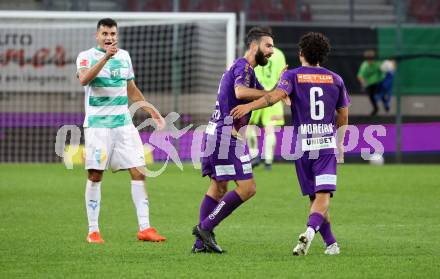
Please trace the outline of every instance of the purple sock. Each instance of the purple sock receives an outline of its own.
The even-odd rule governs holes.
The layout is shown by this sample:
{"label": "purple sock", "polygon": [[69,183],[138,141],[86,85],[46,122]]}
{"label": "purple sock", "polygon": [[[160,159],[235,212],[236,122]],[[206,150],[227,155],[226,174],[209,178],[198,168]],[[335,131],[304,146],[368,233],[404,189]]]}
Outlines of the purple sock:
{"label": "purple sock", "polygon": [[311,214],[310,213],[308,221],[307,226],[312,228],[316,231],[315,232],[319,231],[320,227],[324,221],[324,216],[319,213],[316,212]]}
{"label": "purple sock", "polygon": [[225,194],[225,195],[218,205],[201,223],[201,228],[205,230],[212,231],[219,223],[233,212],[236,208],[240,206],[243,202],[238,194],[234,190]]}
{"label": "purple sock", "polygon": [[331,226],[330,223],[326,222],[323,222],[319,230],[320,233],[323,239],[327,246],[328,246],[336,242],[336,240],[331,230]]}
{"label": "purple sock", "polygon": [[[215,209],[218,204],[218,201],[207,195],[205,195],[201,203],[200,207],[199,224]],[[196,247],[200,249],[203,247],[203,243],[201,239],[197,238],[195,244]]]}

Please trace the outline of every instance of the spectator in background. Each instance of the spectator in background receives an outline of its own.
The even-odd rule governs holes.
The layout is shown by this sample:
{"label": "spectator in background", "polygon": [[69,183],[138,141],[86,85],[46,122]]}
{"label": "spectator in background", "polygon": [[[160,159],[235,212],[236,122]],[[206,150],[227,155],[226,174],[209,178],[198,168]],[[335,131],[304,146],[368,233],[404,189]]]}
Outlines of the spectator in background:
{"label": "spectator in background", "polygon": [[385,75],[383,80],[382,80],[380,88],[378,93],[376,96],[376,101],[382,100],[385,109],[387,113],[388,113],[390,109],[390,105],[394,75],[396,67],[395,62],[394,60],[384,60],[381,65],[380,69],[384,74]]}
{"label": "spectator in background", "polygon": [[376,95],[378,94],[381,86],[381,84],[384,78],[384,74],[381,70],[381,62],[376,59],[376,52],[371,49],[364,52],[364,57],[365,59],[360,66],[357,76],[360,83],[363,91],[367,93],[373,108],[373,111],[371,112],[371,116],[375,116],[378,112],[377,97]]}

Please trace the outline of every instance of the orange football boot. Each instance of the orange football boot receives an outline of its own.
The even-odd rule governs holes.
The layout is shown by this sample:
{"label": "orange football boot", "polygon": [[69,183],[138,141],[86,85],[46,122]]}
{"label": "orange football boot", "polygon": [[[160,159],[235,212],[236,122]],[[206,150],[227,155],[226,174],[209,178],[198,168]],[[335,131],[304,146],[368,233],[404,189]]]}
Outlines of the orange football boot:
{"label": "orange football boot", "polygon": [[166,239],[166,238],[158,234],[156,229],[152,227],[149,228],[138,232],[137,236],[138,240],[146,241],[157,242],[165,241]]}
{"label": "orange football boot", "polygon": [[98,231],[94,231],[96,232],[89,233],[86,239],[88,241],[86,242],[97,244],[103,244],[105,242],[101,237],[100,233]]}

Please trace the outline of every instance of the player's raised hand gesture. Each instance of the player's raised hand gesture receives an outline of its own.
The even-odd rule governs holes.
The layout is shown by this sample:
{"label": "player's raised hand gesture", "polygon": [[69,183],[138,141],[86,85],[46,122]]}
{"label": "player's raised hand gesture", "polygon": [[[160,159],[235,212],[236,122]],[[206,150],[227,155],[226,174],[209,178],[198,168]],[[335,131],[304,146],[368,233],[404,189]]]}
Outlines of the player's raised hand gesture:
{"label": "player's raised hand gesture", "polygon": [[232,109],[230,113],[231,117],[232,115],[234,119],[238,119],[249,113],[251,110],[250,106],[246,104],[242,105],[239,105]]}
{"label": "player's raised hand gesture", "polygon": [[118,49],[116,45],[117,45],[117,41],[114,42],[107,48],[106,53],[106,55],[105,53],[107,59],[109,59],[113,56],[118,52]]}

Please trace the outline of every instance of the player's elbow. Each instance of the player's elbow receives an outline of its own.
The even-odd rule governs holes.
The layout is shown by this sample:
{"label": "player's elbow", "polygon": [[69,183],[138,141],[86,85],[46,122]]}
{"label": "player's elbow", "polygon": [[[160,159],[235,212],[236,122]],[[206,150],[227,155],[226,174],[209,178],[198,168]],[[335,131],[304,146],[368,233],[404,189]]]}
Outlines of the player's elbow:
{"label": "player's elbow", "polygon": [[243,93],[241,91],[237,90],[236,89],[235,94],[236,98],[240,100],[245,99],[245,97]]}
{"label": "player's elbow", "polygon": [[235,94],[236,98],[240,100],[247,99],[248,97],[245,91],[245,89],[239,86],[235,88]]}
{"label": "player's elbow", "polygon": [[337,123],[339,123],[341,125],[347,125],[348,123],[348,108],[342,108],[337,110]]}
{"label": "player's elbow", "polygon": [[87,79],[83,78],[80,77],[79,79],[81,86],[86,86],[89,82]]}

